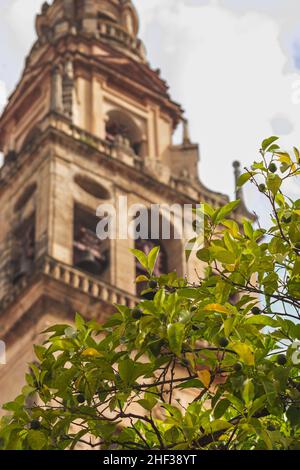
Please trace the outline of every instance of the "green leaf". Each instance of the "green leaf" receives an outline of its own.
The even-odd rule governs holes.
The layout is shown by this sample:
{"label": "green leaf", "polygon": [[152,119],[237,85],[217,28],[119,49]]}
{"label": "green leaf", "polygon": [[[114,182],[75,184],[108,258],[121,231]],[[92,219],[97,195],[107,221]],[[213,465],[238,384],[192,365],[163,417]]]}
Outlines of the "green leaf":
{"label": "green leaf", "polygon": [[185,325],[181,323],[175,323],[169,325],[167,330],[168,338],[169,343],[171,351],[177,355],[178,356],[180,356],[182,349],[183,340],[184,340]]}
{"label": "green leaf", "polygon": [[150,411],[156,406],[157,402],[157,400],[155,398],[148,396],[147,399],[144,399],[138,400],[138,403],[145,409],[149,411]]}
{"label": "green leaf", "polygon": [[254,172],[246,172],[248,173],[241,174],[239,178],[238,179],[237,183],[237,187],[240,188],[253,177],[256,173]]}
{"label": "green leaf", "polygon": [[229,318],[227,318],[224,322],[224,328],[225,336],[229,338],[232,332],[235,320],[234,316]]}
{"label": "green leaf", "polygon": [[160,250],[160,248],[159,246],[155,246],[150,252],[148,255],[148,259],[147,262],[149,274],[152,275]]}
{"label": "green leaf", "polygon": [[247,324],[254,325],[269,326],[273,327],[277,327],[279,326],[277,321],[274,319],[273,319],[266,315],[255,315],[245,319],[245,323]]}
{"label": "green leaf", "polygon": [[248,220],[244,221],[243,226],[245,235],[251,240],[253,239],[254,229],[253,231],[252,225]]}
{"label": "green leaf", "polygon": [[260,429],[259,433],[261,436],[268,450],[273,450],[273,446],[272,441],[268,432],[264,429]]}
{"label": "green leaf", "polygon": [[201,249],[202,250],[197,251],[197,255],[196,255],[198,259],[207,263],[210,261],[210,253],[209,249],[205,248]]}
{"label": "green leaf", "polygon": [[280,146],[276,144],[271,145],[268,149],[268,152],[275,152],[275,151],[280,149]]}
{"label": "green leaf", "polygon": [[290,406],[286,413],[287,418],[291,424],[292,427],[299,427],[300,425],[300,406],[296,406],[292,405],[293,406]]}
{"label": "green leaf", "polygon": [[221,247],[217,246],[213,245],[210,250],[213,257],[213,258],[222,263],[229,264],[234,264],[236,260],[236,254],[232,252]]}
{"label": "green leaf", "polygon": [[178,296],[181,297],[192,299],[197,299],[199,296],[199,292],[194,288],[190,288],[186,287],[188,288],[183,288],[178,290]]}
{"label": "green leaf", "polygon": [[43,331],[42,330],[42,334],[49,333],[54,333],[58,336],[64,335],[65,331],[66,330],[71,327],[70,326],[69,324],[62,324],[60,325],[54,325],[50,327]]}
{"label": "green leaf", "polygon": [[126,360],[120,362],[119,365],[119,373],[121,378],[127,385],[135,380],[135,363],[130,359],[124,359]]}
{"label": "green leaf", "polygon": [[161,309],[163,307],[166,296],[165,290],[163,289],[159,289],[155,295],[154,300],[154,304],[157,309]]}
{"label": "green leaf", "polygon": [[60,351],[73,351],[75,348],[73,341],[72,341],[68,339],[55,339],[49,351],[53,352]]}
{"label": "green leaf", "polygon": [[148,374],[151,370],[151,364],[144,363],[140,363],[132,360],[129,357],[119,362],[119,366],[118,368],[119,374],[122,380],[128,385],[135,382],[138,377]]}
{"label": "green leaf", "polygon": [[117,406],[117,397],[115,396],[110,400],[109,404],[109,408],[111,412],[114,411]]}
{"label": "green leaf", "polygon": [[251,346],[245,343],[239,342],[232,344],[231,348],[238,354],[240,358],[245,364],[250,366],[254,366],[255,362],[254,361],[254,354],[253,350]]}
{"label": "green leaf", "polygon": [[277,397],[277,393],[273,382],[267,379],[263,378],[262,382],[266,395],[269,405],[273,407],[275,403]]}
{"label": "green leaf", "polygon": [[29,430],[27,437],[28,443],[31,449],[34,450],[41,450],[45,447],[47,443],[47,439],[45,435],[42,431],[36,430]]}
{"label": "green leaf", "polygon": [[235,210],[239,205],[240,204],[240,200],[236,200],[229,203],[222,207],[214,214],[213,218],[213,222],[217,224],[219,223]]}
{"label": "green leaf", "polygon": [[45,352],[46,352],[46,348],[43,347],[39,345],[34,345],[34,349],[36,357],[41,361],[43,361]]}
{"label": "green leaf", "polygon": [[201,381],[197,379],[190,379],[183,383],[178,385],[176,388],[184,389],[191,388],[198,388],[202,389],[203,387],[203,385]]}
{"label": "green leaf", "polygon": [[213,207],[207,203],[201,203],[200,209],[197,209],[205,215],[209,217],[213,217],[215,211]]}
{"label": "green leaf", "polygon": [[139,250],[135,249],[131,249],[131,251],[138,260],[142,266],[146,269],[148,269],[148,259],[145,253]]}
{"label": "green leaf", "polygon": [[227,399],[221,399],[217,404],[214,409],[214,417],[217,419],[221,418],[225,413],[229,407],[230,405],[230,401]]}
{"label": "green leaf", "polygon": [[131,383],[133,381],[135,368],[135,363],[130,359],[125,359],[119,363],[119,365],[118,369],[121,379],[127,384]]}
{"label": "green leaf", "polygon": [[295,276],[300,274],[300,257],[298,256],[295,261],[294,266],[292,273],[292,276]]}
{"label": "green leaf", "polygon": [[267,400],[267,398],[265,394],[259,397],[260,398],[255,399],[249,411],[249,416],[253,416],[254,415],[263,408],[264,408]]}
{"label": "green leaf", "polygon": [[252,403],[255,395],[255,391],[253,383],[251,379],[246,379],[246,381],[244,382],[242,394],[243,399],[247,407],[249,407]]}
{"label": "green leaf", "polygon": [[239,238],[239,226],[236,221],[230,220],[224,220],[221,224],[228,228],[231,234],[234,238]]}
{"label": "green leaf", "polygon": [[206,426],[205,427],[209,432],[211,434],[215,433],[219,431],[224,431],[231,428],[233,425],[230,423],[229,422],[219,419],[213,421]]}
{"label": "green leaf", "polygon": [[262,142],[262,149],[263,151],[267,151],[270,146],[275,142],[279,140],[279,137],[275,136],[272,136],[266,139]]}
{"label": "green leaf", "polygon": [[276,196],[282,184],[282,180],[278,175],[274,174],[268,174],[267,181],[267,188],[271,191],[274,196]]}
{"label": "green leaf", "polygon": [[85,321],[82,316],[78,313],[76,313],[75,320],[75,325],[77,329],[77,330],[82,331],[84,329],[85,325]]}
{"label": "green leaf", "polygon": [[230,394],[231,395],[227,395],[226,397],[240,413],[243,413],[244,409],[244,405],[242,401],[234,395]]}

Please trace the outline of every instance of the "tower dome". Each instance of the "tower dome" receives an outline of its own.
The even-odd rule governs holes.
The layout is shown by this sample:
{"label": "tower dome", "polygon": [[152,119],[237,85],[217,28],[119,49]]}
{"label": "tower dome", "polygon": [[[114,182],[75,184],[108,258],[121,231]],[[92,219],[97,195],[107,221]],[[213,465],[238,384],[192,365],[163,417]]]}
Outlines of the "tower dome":
{"label": "tower dome", "polygon": [[44,43],[47,41],[54,41],[62,36],[67,34],[82,35],[98,38],[116,48],[121,49],[126,53],[133,55],[140,60],[145,61],[145,52],[142,42],[138,39],[139,23],[138,15],[135,8],[130,0],[54,0],[51,5],[46,1],[42,6],[41,13],[37,16],[36,27],[39,43]]}

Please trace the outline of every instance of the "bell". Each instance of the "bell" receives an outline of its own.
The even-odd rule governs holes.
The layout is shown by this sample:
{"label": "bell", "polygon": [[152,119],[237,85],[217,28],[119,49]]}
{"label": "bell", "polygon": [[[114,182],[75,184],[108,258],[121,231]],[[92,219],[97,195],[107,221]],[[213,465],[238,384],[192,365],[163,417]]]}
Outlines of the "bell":
{"label": "bell", "polygon": [[88,272],[94,275],[99,275],[100,273],[100,265],[93,254],[90,250],[85,250],[87,251],[83,251],[81,256],[79,260],[76,264],[76,267],[86,272]]}
{"label": "bell", "polygon": [[13,279],[13,281],[15,284],[19,282],[23,277],[30,275],[32,268],[33,265],[32,260],[23,256],[20,260],[16,267],[15,272]]}

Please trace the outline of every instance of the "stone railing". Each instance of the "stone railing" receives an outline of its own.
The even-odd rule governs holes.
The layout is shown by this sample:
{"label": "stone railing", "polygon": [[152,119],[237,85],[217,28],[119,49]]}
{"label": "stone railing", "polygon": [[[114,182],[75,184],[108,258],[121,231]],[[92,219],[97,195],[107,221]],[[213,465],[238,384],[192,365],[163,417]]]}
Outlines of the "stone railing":
{"label": "stone railing", "polygon": [[49,257],[47,257],[42,260],[38,261],[35,269],[31,274],[23,278],[15,285],[11,287],[9,293],[0,301],[0,314],[11,305],[15,302],[16,298],[24,292],[26,288],[30,287],[36,276],[42,274],[65,284],[94,298],[110,304],[118,304],[125,305],[132,308],[138,303],[138,298],[128,293],[77,269],[59,262]]}
{"label": "stone railing", "polygon": [[50,114],[43,122],[41,126],[46,129],[49,126],[71,137],[78,142],[85,144],[110,158],[118,160],[123,162],[130,166],[136,166],[138,159],[131,148],[125,145],[117,139],[115,143],[104,140],[90,133],[71,123],[69,120],[58,114]]}
{"label": "stone railing", "polygon": [[[34,146],[39,144],[39,137],[44,135],[48,128],[53,129],[71,138],[76,142],[86,145],[108,158],[119,161],[126,164],[127,166],[134,167],[140,171],[143,169],[143,160],[138,156],[134,152],[129,146],[117,139],[116,142],[110,142],[94,135],[73,124],[68,118],[61,114],[56,112],[51,112],[40,121],[38,125],[39,131],[37,139],[33,142],[31,147],[16,154],[16,162],[13,164],[4,164],[0,169],[0,193],[6,184],[9,178],[18,171],[20,163],[29,155],[33,153]],[[157,177],[159,177],[160,173],[158,170]]]}
{"label": "stone railing", "polygon": [[96,278],[73,267],[59,262],[51,258],[47,257],[44,261],[42,267],[42,273],[71,287],[97,299],[101,300],[110,304],[118,304],[125,305],[129,307],[134,307],[138,301],[136,297]]}
{"label": "stone railing", "polygon": [[78,141],[90,146],[100,152],[112,157],[116,157],[116,153],[112,145],[108,142],[86,131],[75,125],[68,119],[61,115],[57,113],[51,113],[40,123],[41,130],[45,130],[50,127],[54,128]]}
{"label": "stone railing", "polygon": [[134,37],[121,27],[119,25],[110,23],[99,19],[98,26],[98,31],[101,37],[118,42],[132,51],[136,53],[141,57],[143,56],[142,44],[140,40]]}

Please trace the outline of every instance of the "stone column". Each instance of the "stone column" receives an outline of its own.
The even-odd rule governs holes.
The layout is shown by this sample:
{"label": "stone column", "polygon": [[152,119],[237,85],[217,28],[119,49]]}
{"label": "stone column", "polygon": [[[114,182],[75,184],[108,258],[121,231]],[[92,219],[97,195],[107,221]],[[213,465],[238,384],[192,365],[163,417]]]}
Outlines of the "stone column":
{"label": "stone column", "polygon": [[73,261],[73,223],[74,206],[72,189],[72,176],[69,163],[53,154],[50,169],[50,186],[48,217],[48,252],[51,257],[68,265],[72,265]]}
{"label": "stone column", "polygon": [[240,167],[241,165],[239,161],[234,161],[233,163],[235,182],[235,195],[236,199],[242,199],[243,196],[242,189],[238,187],[238,181],[241,174],[241,170]]}
{"label": "stone column", "polygon": [[54,65],[51,72],[51,111],[59,112],[59,113],[63,112],[63,81],[62,76],[61,69],[58,65]]}
{"label": "stone column", "polygon": [[[111,284],[121,289],[134,295],[136,291],[136,286],[134,282],[135,276],[135,259],[130,250],[134,248],[134,240],[128,236],[127,230],[124,230],[129,222],[127,211],[133,201],[131,199],[128,193],[121,189],[117,188],[115,192],[115,202],[118,216],[117,219],[117,234],[118,232],[117,240],[112,240],[112,252],[111,275]],[[128,197],[126,202],[124,198],[121,201],[120,197],[124,197]],[[122,233],[120,230],[122,226]]]}
{"label": "stone column", "polygon": [[73,107],[74,85],[74,71],[72,59],[68,57],[64,65],[63,89],[62,99],[63,103],[64,112],[71,120],[73,117]]}
{"label": "stone column", "polygon": [[187,145],[191,144],[190,133],[189,129],[189,125],[188,120],[184,119],[183,122],[183,145]]}

